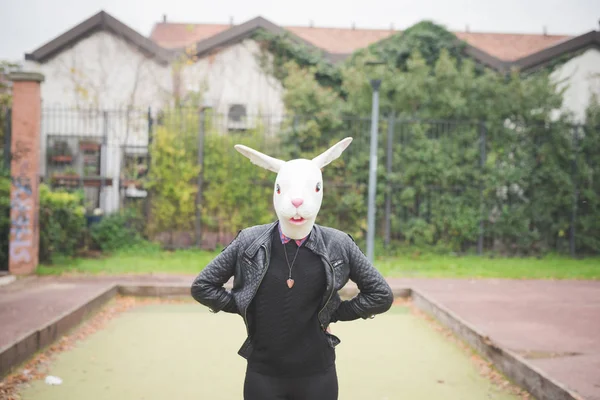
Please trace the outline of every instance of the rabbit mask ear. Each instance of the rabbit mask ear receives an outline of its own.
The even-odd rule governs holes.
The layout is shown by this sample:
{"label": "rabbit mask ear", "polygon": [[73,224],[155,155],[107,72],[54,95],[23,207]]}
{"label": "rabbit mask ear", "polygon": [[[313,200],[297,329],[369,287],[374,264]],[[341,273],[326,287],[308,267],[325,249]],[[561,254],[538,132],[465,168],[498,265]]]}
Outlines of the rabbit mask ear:
{"label": "rabbit mask ear", "polygon": [[342,153],[349,145],[353,140],[350,136],[342,140],[334,145],[330,148],[318,156],[311,160],[316,163],[319,168],[321,169],[339,157]]}
{"label": "rabbit mask ear", "polygon": [[239,152],[250,160],[254,164],[273,172],[278,173],[282,166],[285,162],[281,160],[268,156],[260,152],[250,148],[243,145],[235,145],[234,148]]}

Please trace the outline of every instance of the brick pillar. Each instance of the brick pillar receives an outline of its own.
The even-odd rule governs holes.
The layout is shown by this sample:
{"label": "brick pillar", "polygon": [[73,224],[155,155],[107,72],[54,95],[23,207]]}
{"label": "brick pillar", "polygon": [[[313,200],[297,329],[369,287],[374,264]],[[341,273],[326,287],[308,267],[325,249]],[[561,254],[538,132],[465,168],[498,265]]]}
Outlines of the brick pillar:
{"label": "brick pillar", "polygon": [[11,223],[9,253],[9,272],[16,275],[33,273],[37,267],[39,256],[39,179],[41,103],[40,84],[44,79],[43,75],[38,73],[17,72],[9,74],[9,78],[13,83],[12,125],[11,144]]}

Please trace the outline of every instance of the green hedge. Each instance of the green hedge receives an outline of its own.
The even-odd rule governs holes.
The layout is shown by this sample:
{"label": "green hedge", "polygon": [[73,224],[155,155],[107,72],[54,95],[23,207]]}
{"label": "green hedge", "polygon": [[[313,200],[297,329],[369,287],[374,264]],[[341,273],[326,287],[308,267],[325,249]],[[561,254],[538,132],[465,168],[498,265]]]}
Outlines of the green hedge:
{"label": "green hedge", "polygon": [[55,255],[72,256],[84,242],[86,231],[84,200],[82,192],[70,192],[62,190],[51,190],[46,184],[40,184],[40,240],[39,259],[40,263],[50,263]]}
{"label": "green hedge", "polygon": [[142,241],[142,237],[143,221],[141,215],[135,210],[127,208],[120,212],[108,215],[104,217],[97,223],[92,224],[90,228],[90,235],[94,245],[104,251],[114,251],[134,246]]}

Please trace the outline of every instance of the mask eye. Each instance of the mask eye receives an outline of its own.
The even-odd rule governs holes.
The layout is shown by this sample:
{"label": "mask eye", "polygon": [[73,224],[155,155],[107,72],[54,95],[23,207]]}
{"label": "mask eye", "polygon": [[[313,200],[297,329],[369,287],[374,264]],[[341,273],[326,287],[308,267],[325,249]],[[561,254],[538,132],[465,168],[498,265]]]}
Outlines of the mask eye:
{"label": "mask eye", "polygon": [[276,193],[279,194],[281,193],[281,189],[279,185],[280,184],[276,184]]}
{"label": "mask eye", "polygon": [[320,192],[321,188],[321,184],[322,183],[318,182],[315,189],[317,193]]}

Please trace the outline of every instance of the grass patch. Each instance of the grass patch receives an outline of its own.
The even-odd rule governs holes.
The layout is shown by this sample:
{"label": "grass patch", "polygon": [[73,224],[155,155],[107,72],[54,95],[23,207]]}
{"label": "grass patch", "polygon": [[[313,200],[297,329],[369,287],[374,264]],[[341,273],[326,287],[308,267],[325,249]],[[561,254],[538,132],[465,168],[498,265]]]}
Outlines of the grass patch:
{"label": "grass patch", "polygon": [[559,255],[551,254],[538,258],[492,258],[474,255],[460,256],[428,254],[411,255],[413,256],[381,257],[376,262],[377,267],[385,277],[428,277],[451,278],[495,278],[518,279],[600,279],[600,257],[577,259]]}
{"label": "grass patch", "polygon": [[[474,255],[460,256],[415,252],[417,253],[377,258],[375,264],[384,276],[389,277],[489,278],[539,279],[600,279],[600,257],[578,259],[552,254],[539,258],[492,258]],[[54,275],[78,273],[115,275],[128,274],[197,274],[220,252],[216,251],[188,250],[165,251],[154,245],[146,244],[129,249],[116,252],[110,255],[103,255],[99,258],[56,258],[54,265],[39,265],[37,272],[41,275]]]}
{"label": "grass patch", "polygon": [[75,258],[57,257],[52,265],[39,265],[37,271],[38,275],[54,275],[83,273],[88,274],[104,274],[109,275],[161,273],[172,274],[197,274],[219,253],[192,249],[187,250],[167,251],[162,250],[157,246],[146,244],[129,249],[118,251],[109,255],[104,254],[97,258]]}

